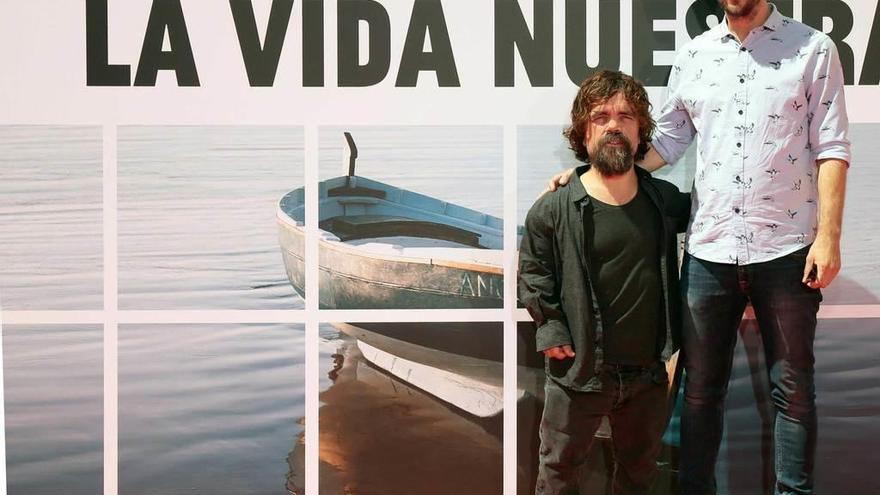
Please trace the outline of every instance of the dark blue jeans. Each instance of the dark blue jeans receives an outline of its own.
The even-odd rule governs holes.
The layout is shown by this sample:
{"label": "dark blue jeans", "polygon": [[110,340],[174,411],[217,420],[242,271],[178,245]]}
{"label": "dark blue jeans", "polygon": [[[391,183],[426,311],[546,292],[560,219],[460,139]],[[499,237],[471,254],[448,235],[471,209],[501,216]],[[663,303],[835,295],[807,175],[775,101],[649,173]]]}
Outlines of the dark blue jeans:
{"label": "dark blue jeans", "polygon": [[586,461],[596,432],[603,417],[609,417],[615,463],[613,494],[620,495],[646,495],[658,472],[656,463],[668,417],[667,396],[668,379],[663,362],[654,367],[627,369],[607,365],[600,374],[603,390],[594,392],[579,392],[566,388],[547,378],[545,386],[545,404],[539,431],[541,442],[539,453],[539,469],[535,494],[540,495],[578,495],[578,469]]}
{"label": "dark blue jeans", "polygon": [[752,304],[762,339],[769,377],[771,396],[776,411],[774,421],[776,494],[812,494],[817,425],[815,404],[813,344],[821,293],[801,283],[808,247],[768,262],[745,265],[711,263],[686,255],[682,267],[682,292],[684,308],[682,344],[685,379],[684,405],[681,420],[680,478],[682,493],[686,495],[716,494],[714,471],[723,429],[724,405],[739,325],[747,302]]}

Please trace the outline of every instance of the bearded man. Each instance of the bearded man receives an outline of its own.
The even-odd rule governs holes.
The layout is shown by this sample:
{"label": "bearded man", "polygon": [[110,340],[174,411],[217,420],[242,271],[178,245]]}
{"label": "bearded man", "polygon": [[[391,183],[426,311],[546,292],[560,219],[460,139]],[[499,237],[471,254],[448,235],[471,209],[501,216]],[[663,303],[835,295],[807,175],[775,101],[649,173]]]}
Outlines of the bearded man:
{"label": "bearded man", "polygon": [[657,473],[656,461],[669,414],[666,405],[668,377],[664,363],[676,351],[680,326],[676,234],[684,228],[689,212],[689,199],[672,184],[651,177],[649,173],[634,167],[634,160],[643,158],[655,126],[644,86],[622,72],[600,71],[582,82],[571,112],[571,125],[565,133],[577,158],[587,164],[575,170],[579,179],[539,198],[527,215],[520,250],[520,298],[537,324],[536,348],[545,355],[545,405],[539,431],[541,441],[536,494],[578,494],[577,471],[585,460],[602,417],[609,417],[615,461],[613,488],[615,495],[647,494]]}

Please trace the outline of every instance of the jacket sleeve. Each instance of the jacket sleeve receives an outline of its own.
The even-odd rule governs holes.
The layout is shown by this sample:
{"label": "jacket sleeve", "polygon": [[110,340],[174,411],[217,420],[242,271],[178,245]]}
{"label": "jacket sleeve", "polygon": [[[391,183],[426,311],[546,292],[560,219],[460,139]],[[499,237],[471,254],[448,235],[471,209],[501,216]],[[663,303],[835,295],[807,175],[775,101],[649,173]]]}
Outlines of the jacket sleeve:
{"label": "jacket sleeve", "polygon": [[691,193],[685,192],[681,192],[676,188],[673,196],[671,216],[673,216],[676,220],[676,232],[681,233],[686,231],[690,216],[691,204]]}
{"label": "jacket sleeve", "polygon": [[527,215],[519,253],[519,298],[537,325],[536,348],[539,352],[552,347],[572,344],[571,335],[561,307],[560,294],[561,274],[557,273],[556,251],[553,224],[545,197],[539,200],[532,208]]}

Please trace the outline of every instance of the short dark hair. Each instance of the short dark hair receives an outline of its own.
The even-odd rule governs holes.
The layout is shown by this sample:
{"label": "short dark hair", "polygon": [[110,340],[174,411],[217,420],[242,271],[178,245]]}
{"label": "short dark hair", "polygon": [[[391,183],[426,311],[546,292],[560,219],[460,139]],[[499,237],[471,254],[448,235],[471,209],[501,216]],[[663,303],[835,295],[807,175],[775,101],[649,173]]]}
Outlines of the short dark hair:
{"label": "short dark hair", "polygon": [[627,102],[631,105],[638,120],[640,142],[637,147],[635,155],[636,162],[643,159],[648,150],[648,144],[651,140],[656,125],[650,113],[651,105],[643,84],[631,76],[618,71],[612,71],[603,69],[586,78],[581,84],[571,110],[571,125],[564,130],[563,134],[569,141],[569,145],[578,160],[585,162],[589,162],[589,156],[584,141],[586,125],[589,121],[591,111],[594,107],[603,103],[618,93],[622,93]]}

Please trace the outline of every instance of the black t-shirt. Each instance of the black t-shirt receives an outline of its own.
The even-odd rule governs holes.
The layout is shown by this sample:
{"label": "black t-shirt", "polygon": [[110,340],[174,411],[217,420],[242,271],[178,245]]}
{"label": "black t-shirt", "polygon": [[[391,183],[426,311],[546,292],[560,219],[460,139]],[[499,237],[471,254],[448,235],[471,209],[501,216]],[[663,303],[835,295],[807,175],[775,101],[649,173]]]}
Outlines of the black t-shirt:
{"label": "black t-shirt", "polygon": [[606,204],[592,198],[593,230],[587,230],[590,260],[594,278],[594,287],[602,316],[604,359],[606,363],[626,365],[649,365],[659,358],[658,340],[662,333],[663,317],[659,246],[661,232],[659,212],[641,188],[628,204],[616,206]]}

